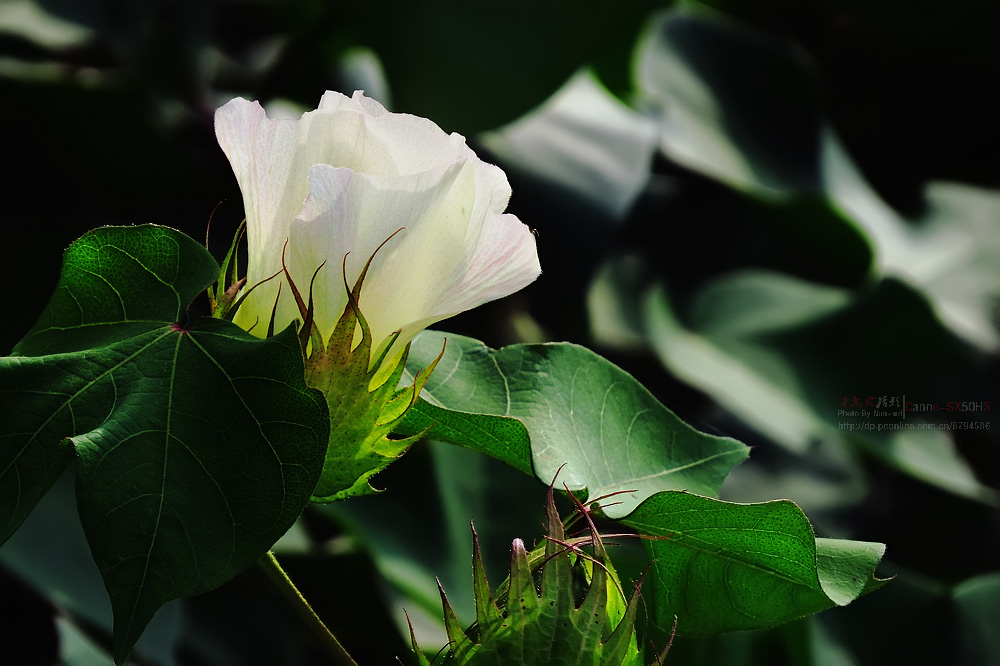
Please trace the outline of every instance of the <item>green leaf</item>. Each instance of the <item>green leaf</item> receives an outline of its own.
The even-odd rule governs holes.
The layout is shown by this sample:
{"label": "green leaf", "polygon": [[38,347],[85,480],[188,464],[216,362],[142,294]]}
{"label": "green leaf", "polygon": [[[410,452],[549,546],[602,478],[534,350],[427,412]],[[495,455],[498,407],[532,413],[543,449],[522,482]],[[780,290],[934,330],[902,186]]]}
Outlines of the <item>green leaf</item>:
{"label": "green leaf", "polygon": [[87,349],[162,328],[164,322],[178,322],[183,316],[189,303],[218,276],[218,265],[205,249],[188,237],[170,228],[151,225],[132,227],[106,227],[89,232],[72,244],[65,253],[61,275],[54,294],[36,324],[14,349],[14,355],[36,356]]}
{"label": "green leaf", "polygon": [[318,478],[327,439],[327,416],[321,395],[305,386],[301,355],[293,328],[261,341],[228,322],[204,318],[191,326],[181,322],[186,303],[218,276],[218,265],[193,239],[161,226],[95,229],[69,248],[55,295],[38,324],[16,349],[21,355],[0,359],[0,505],[4,540],[17,527],[73,452],[77,457],[79,511],[90,548],[110,594],[115,618],[115,658],[121,663],[155,612],[168,600],[213,589],[249,565],[273,544],[300,515]]}
{"label": "green leaf", "polygon": [[758,335],[797,327],[817,320],[850,304],[853,295],[848,290],[799,280],[789,275],[760,270],[746,270],[725,275],[712,282],[700,291],[691,311],[692,326],[704,334],[724,336],[728,338]]}
{"label": "green leaf", "polygon": [[926,189],[927,209],[913,226],[882,201],[847,155],[846,151],[828,129],[824,145],[824,163],[827,189],[834,202],[850,215],[867,235],[875,251],[879,269],[883,275],[896,277],[918,289],[934,310],[937,317],[954,333],[984,351],[995,352],[1000,348],[1000,339],[994,315],[1000,296],[1000,243],[992,232],[997,215],[1000,211],[1000,198],[993,191],[952,183],[930,183]]}
{"label": "green leaf", "polygon": [[[748,448],[733,439],[707,435],[692,428],[655,399],[638,381],[616,366],[588,349],[568,343],[512,345],[496,351],[471,338],[428,331],[417,337],[411,345],[409,368],[423,367],[439,353],[444,338],[448,338],[443,358],[423,389],[422,398],[440,409],[521,419],[529,434],[534,471],[547,484],[561,467],[560,479],[573,489],[586,488],[591,498],[619,491],[635,491],[615,498],[618,504],[605,507],[609,517],[623,516],[647,497],[661,490],[684,489],[706,495],[715,495],[729,470],[748,456]],[[449,431],[433,429],[429,436],[460,444],[477,437],[476,424],[456,419],[448,424],[463,435],[448,440]],[[509,442],[509,448],[491,450],[499,458],[515,450],[515,460],[521,460],[519,442]]]}
{"label": "green leaf", "polygon": [[397,431],[411,436],[433,427],[433,437],[439,440],[457,444],[469,449],[490,455],[527,474],[532,474],[530,439],[527,429],[519,419],[450,410],[433,404],[425,398],[420,400],[411,408]]}
{"label": "green leaf", "polygon": [[735,504],[679,492],[663,492],[652,496],[621,521],[643,534],[662,538],[644,542],[653,564],[656,622],[661,626],[671,626],[676,615],[680,634],[707,634],[775,626],[834,606],[846,604],[883,583],[872,575],[885,549],[881,544],[815,538],[811,525],[796,504],[786,500],[752,504]]}
{"label": "green leaf", "polygon": [[907,474],[966,498],[977,500],[996,507],[1000,507],[1000,491],[984,485],[977,477],[971,465],[960,454],[950,433],[940,429],[895,430],[881,445],[868,443],[866,449]]}
{"label": "green leaf", "polygon": [[48,11],[40,5],[31,4],[7,3],[0,7],[0,21],[4,26],[5,32],[30,42],[39,47],[49,50],[60,50],[82,47],[96,36],[94,31],[81,23],[61,18],[58,13]]}
{"label": "green leaf", "polygon": [[[885,273],[898,276],[921,290],[942,322],[958,335],[981,348],[995,353],[1000,347],[1000,341],[995,314],[1000,297],[1000,242],[994,232],[996,221],[1000,215],[1000,197],[993,191],[955,183],[935,182],[926,187],[927,210],[914,229],[902,220],[896,220],[896,230],[904,238],[902,251],[892,250],[890,243],[899,242],[897,238],[876,236],[874,230],[870,232],[879,251],[886,256]],[[899,258],[891,263],[887,258],[894,255]]]}
{"label": "green leaf", "polygon": [[[88,233],[67,248],[57,289],[36,324],[14,349],[14,355],[34,356],[77,351],[148,333],[180,319],[188,302],[197,296],[205,284],[213,280],[219,269],[205,249],[172,229],[147,225],[139,227],[108,227]],[[6,393],[1,409],[12,417],[4,419],[0,438],[0,506],[6,510],[0,515],[0,543],[5,541],[58,476],[72,454],[72,444],[61,436],[51,442],[44,441],[29,429],[18,431],[15,421],[46,412],[38,409],[40,401],[58,399],[45,382],[59,382],[65,372],[53,366],[26,371],[37,376],[26,380],[43,387],[37,397],[14,384],[14,372],[24,373],[28,360],[15,357],[0,360],[0,391]],[[80,414],[98,418],[100,414]]]}

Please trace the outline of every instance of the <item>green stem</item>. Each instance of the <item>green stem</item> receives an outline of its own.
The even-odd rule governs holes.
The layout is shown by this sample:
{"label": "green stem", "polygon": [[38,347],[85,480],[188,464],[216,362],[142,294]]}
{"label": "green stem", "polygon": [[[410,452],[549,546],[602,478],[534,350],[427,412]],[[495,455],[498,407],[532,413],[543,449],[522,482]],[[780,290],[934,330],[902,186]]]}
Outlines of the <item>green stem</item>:
{"label": "green stem", "polygon": [[264,556],[257,560],[257,564],[271,586],[289,605],[303,622],[323,650],[331,659],[333,664],[344,666],[358,666],[333,634],[316,613],[280,565],[272,551],[268,551]]}

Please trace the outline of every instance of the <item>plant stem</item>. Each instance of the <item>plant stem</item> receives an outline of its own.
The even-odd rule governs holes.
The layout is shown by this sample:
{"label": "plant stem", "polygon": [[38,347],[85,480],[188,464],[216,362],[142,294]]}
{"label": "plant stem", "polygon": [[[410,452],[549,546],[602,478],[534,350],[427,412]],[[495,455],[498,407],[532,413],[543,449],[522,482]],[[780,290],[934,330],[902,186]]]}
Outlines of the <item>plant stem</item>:
{"label": "plant stem", "polygon": [[272,587],[286,602],[303,622],[324,652],[332,659],[332,663],[341,666],[358,666],[333,634],[316,613],[278,562],[273,552],[269,551],[257,560],[256,564]]}

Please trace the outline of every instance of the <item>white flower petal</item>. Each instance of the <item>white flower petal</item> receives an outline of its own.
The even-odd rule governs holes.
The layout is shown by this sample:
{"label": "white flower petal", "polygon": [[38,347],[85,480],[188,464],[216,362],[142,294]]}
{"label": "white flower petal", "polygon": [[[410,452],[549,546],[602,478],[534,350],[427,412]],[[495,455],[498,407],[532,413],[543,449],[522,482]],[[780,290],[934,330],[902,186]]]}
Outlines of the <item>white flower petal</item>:
{"label": "white flower petal", "polygon": [[319,161],[337,166],[348,166],[360,172],[381,175],[406,175],[424,171],[465,158],[475,157],[474,152],[466,145],[465,138],[457,133],[447,134],[433,122],[427,119],[407,114],[390,113],[378,101],[366,97],[358,90],[351,99],[336,92],[326,92],[317,111],[312,113],[351,112],[364,119],[365,140],[383,146],[392,162],[395,174],[378,170],[374,165],[361,167],[330,159]]}
{"label": "white flower petal", "polygon": [[[235,99],[217,111],[216,126],[220,144],[230,159],[244,195],[248,223],[249,259],[248,284],[252,285],[282,269],[282,250],[286,244],[285,265],[303,298],[309,297],[312,278],[316,323],[326,338],[347,305],[343,275],[345,255],[347,284],[353,285],[366,261],[373,259],[360,296],[360,307],[371,328],[375,349],[397,331],[401,331],[393,355],[425,326],[485,302],[508,295],[533,281],[540,273],[533,235],[516,217],[504,213],[511,190],[503,171],[478,159],[459,134],[446,134],[428,119],[389,112],[380,104],[358,92],[351,98],[328,91],[316,111],[305,113],[298,122],[268,119],[258,104]],[[277,295],[283,275],[253,291],[235,318],[244,328],[261,321],[253,332],[263,334],[277,298],[275,325],[279,329],[300,315],[287,283]]]}
{"label": "white flower petal", "polygon": [[441,292],[434,311],[439,320],[518,291],[533,282],[541,273],[534,235],[518,218],[510,214],[490,214],[484,220],[478,241],[472,250],[466,254],[464,265],[454,276],[447,288]]}
{"label": "white flower petal", "polygon": [[[328,336],[347,303],[342,273],[345,254],[348,284],[353,285],[367,260],[375,255],[362,290],[360,305],[372,330],[375,346],[412,320],[422,318],[437,301],[441,290],[463,261],[464,244],[471,221],[466,209],[471,208],[470,188],[474,188],[473,167],[467,160],[441,168],[408,176],[381,178],[327,165],[315,165],[310,172],[312,192],[299,218],[292,224],[288,260],[291,274],[297,285],[307,284],[317,266],[326,260],[327,264],[316,278],[316,322],[324,336]],[[370,222],[360,228],[353,224],[359,218]]]}
{"label": "white flower petal", "polygon": [[[255,285],[281,269],[280,249],[288,235],[288,229],[308,192],[307,170],[296,162],[296,147],[297,121],[268,119],[259,104],[235,98],[219,109],[215,117],[216,134],[221,147],[231,162],[243,195],[245,211],[248,224],[248,285]],[[234,321],[262,336],[267,328],[266,315],[278,292],[278,281],[272,280],[253,291],[244,307],[239,310]]]}

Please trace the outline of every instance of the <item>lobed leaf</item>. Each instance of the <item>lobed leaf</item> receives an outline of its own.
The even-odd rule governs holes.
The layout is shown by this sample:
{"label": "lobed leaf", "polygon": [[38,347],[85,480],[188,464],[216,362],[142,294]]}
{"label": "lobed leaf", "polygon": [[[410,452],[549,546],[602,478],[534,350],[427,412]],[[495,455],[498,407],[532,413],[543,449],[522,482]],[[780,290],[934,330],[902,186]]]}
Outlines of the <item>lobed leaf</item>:
{"label": "lobed leaf", "polygon": [[327,418],[322,396],[306,386],[295,331],[291,328],[268,340],[259,340],[229,322],[205,318],[190,326],[181,322],[187,302],[218,276],[218,267],[204,249],[178,231],[148,226],[94,230],[69,247],[55,295],[38,323],[15,350],[19,355],[0,359],[0,540],[14,531],[75,452],[79,512],[90,547],[113,603],[116,660],[123,661],[153,614],[168,600],[213,589],[253,562],[287,530],[302,511],[318,479],[327,440]]}
{"label": "lobed leaf", "polygon": [[219,276],[218,265],[207,251],[188,237],[170,228],[153,225],[143,225],[132,227],[105,227],[89,232],[73,243],[66,251],[58,284],[52,297],[36,324],[14,348],[14,355],[36,356],[81,350],[120,340],[161,328],[164,322],[178,322],[184,315],[188,304]]}

